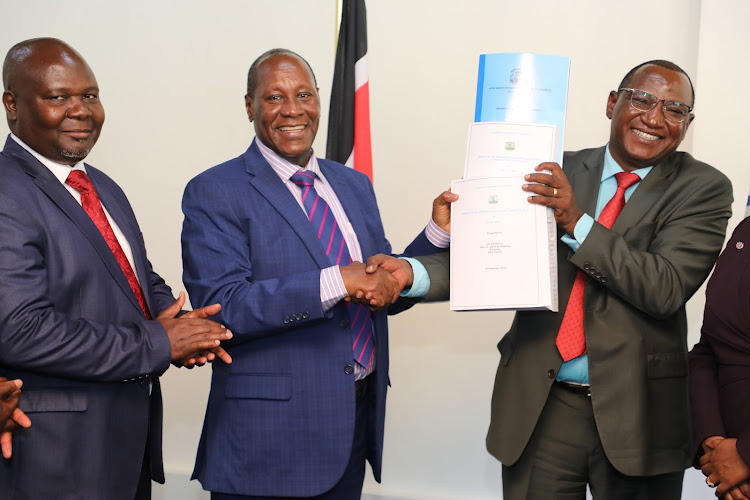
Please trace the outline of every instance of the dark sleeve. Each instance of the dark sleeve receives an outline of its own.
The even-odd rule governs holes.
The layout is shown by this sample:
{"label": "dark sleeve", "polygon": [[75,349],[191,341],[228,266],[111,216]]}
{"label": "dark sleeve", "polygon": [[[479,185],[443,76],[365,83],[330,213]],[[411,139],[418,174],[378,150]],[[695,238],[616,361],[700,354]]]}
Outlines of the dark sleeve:
{"label": "dark sleeve", "polygon": [[694,455],[695,460],[703,454],[701,444],[707,438],[713,436],[726,436],[726,431],[724,427],[720,411],[719,396],[719,389],[717,381],[716,361],[709,337],[702,334],[700,340],[689,353],[689,385],[694,441]]}
{"label": "dark sleeve", "polygon": [[[89,308],[108,306],[88,303],[78,305],[79,314],[71,314],[55,303],[48,270],[50,256],[46,254],[49,235],[42,220],[35,218],[35,212],[17,200],[21,197],[0,191],[0,282],[3,290],[0,296],[0,364],[13,368],[77,380],[118,381],[149,375],[158,376],[169,367],[171,352],[165,331],[158,322],[144,319],[126,322],[92,321],[82,312]],[[68,269],[69,273],[82,273],[75,279],[86,280],[81,269]],[[71,289],[65,293],[78,294],[79,290]],[[101,304],[108,304],[103,296]]]}
{"label": "dark sleeve", "polygon": [[639,310],[657,319],[668,318],[679,311],[705,280],[714,264],[724,241],[728,219],[731,215],[732,185],[725,176],[713,170],[700,177],[694,174],[695,182],[687,182],[680,194],[685,201],[651,227],[644,226],[623,236],[596,222],[585,240],[569,261],[581,269],[588,263],[608,279],[600,284]]}
{"label": "dark sleeve", "polygon": [[444,250],[433,254],[412,257],[421,263],[425,267],[430,279],[430,288],[426,297],[422,299],[405,297],[400,298],[392,305],[388,309],[388,315],[398,314],[410,308],[417,303],[422,302],[431,302],[444,301],[449,299],[450,291],[449,281],[450,273],[450,250]]}

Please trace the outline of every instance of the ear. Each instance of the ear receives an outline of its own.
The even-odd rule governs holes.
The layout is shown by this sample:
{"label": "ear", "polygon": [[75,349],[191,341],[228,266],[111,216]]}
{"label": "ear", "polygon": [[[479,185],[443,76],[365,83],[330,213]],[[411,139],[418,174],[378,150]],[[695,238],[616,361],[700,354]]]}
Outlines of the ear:
{"label": "ear", "polygon": [[250,122],[254,122],[253,99],[249,94],[246,94],[245,97],[245,105],[248,116]]}
{"label": "ear", "polygon": [[613,90],[609,94],[607,102],[606,111],[606,115],[608,119],[612,120],[613,111],[618,99],[618,92]]}
{"label": "ear", "polygon": [[686,124],[685,127],[686,131],[694,119],[695,117],[696,116],[692,113],[690,113]]}
{"label": "ear", "polygon": [[682,137],[684,138],[687,132],[690,125],[695,117],[694,113],[690,113],[687,120],[685,121],[685,125],[683,130]]}
{"label": "ear", "polygon": [[11,90],[5,90],[2,97],[3,105],[5,109],[8,121],[15,122],[17,118],[17,113],[15,96],[13,94]]}

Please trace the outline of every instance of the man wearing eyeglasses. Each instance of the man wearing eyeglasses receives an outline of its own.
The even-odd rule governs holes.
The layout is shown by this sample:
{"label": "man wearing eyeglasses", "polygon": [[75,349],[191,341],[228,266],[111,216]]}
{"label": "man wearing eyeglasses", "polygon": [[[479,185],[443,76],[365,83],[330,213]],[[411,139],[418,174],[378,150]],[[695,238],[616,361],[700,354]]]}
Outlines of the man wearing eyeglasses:
{"label": "man wearing eyeglasses", "polygon": [[[564,169],[555,163],[544,163],[526,177],[530,202],[553,208],[559,231],[558,255],[560,311],[518,311],[511,328],[498,345],[501,357],[494,388],[491,422],[487,438],[487,449],[503,463],[504,499],[585,499],[587,484],[596,499],[680,499],[683,473],[692,460],[687,383],[687,325],[685,304],[707,277],[723,243],[732,200],[732,186],[724,174],[684,152],[676,152],[693,119],[694,92],[689,76],[672,62],[649,61],[634,68],[608,96],[606,114],[612,121],[609,145],[565,154]],[[448,266],[447,253],[418,259],[427,269],[431,282],[427,300],[447,297]],[[406,286],[412,286],[411,269],[404,261],[375,256],[368,263],[406,272]]]}

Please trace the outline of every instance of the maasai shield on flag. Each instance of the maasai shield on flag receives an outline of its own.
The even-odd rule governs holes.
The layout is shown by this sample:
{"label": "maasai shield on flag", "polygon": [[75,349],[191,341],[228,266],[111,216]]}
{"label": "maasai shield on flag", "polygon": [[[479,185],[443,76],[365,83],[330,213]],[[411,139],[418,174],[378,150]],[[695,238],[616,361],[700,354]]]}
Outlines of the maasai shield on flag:
{"label": "maasai shield on flag", "polygon": [[366,9],[364,0],[344,0],[337,49],[330,105],[326,158],[343,163],[373,178],[370,130],[369,95],[369,81],[367,67],[367,42]]}

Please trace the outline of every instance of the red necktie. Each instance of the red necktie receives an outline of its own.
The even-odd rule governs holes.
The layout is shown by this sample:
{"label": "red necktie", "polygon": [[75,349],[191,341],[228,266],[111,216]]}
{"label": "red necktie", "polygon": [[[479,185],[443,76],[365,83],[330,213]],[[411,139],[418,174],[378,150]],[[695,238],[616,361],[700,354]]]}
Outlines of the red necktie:
{"label": "red necktie", "polygon": [[[319,196],[314,186],[314,182],[317,177],[313,172],[301,170],[291,176],[289,180],[301,187],[303,205],[332,264],[337,265],[348,265],[351,261],[350,254],[342,233],[326,201]],[[375,345],[374,332],[370,311],[360,304],[356,304],[348,303],[354,358],[360,365],[368,369],[372,360]]]}
{"label": "red necktie", "polygon": [[[564,361],[568,361],[582,355],[587,351],[584,330],[584,292],[587,276],[582,270],[578,270],[560,328],[556,340],[556,345]],[[618,184],[617,191],[601,212],[597,220],[602,225],[610,229],[625,205],[625,190],[641,179],[637,174],[630,172],[620,172],[615,175]]]}
{"label": "red necktie", "polygon": [[89,177],[83,170],[72,170],[65,182],[81,194],[81,205],[97,227],[114,255],[135,295],[137,300],[147,319],[151,318],[142,290],[137,280],[134,272],[120,244],[115,235],[103,209],[97,193]]}

